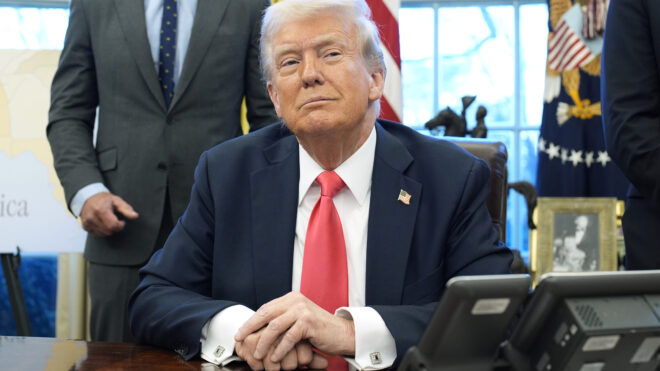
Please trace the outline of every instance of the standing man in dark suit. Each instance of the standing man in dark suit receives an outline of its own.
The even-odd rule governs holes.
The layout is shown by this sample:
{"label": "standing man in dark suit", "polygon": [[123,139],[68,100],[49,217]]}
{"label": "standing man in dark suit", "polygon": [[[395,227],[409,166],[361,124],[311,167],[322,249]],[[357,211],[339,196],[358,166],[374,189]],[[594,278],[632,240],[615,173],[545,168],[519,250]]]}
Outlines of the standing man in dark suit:
{"label": "standing man in dark suit", "polygon": [[[268,0],[73,0],[65,44],[53,82],[47,134],[51,145],[56,169],[72,213],[81,218],[82,226],[89,232],[84,254],[89,263],[88,278],[91,301],[91,340],[112,341],[132,341],[125,314],[128,298],[138,282],[138,270],[162,244],[189,201],[195,164],[203,151],[222,141],[241,135],[240,110],[242,98],[246,97],[248,117],[252,131],[277,120],[260,74],[258,58],[259,28],[262,11],[268,4]],[[98,108],[98,123],[94,125]]]}
{"label": "standing man in dark suit", "polygon": [[[490,173],[486,164],[449,142],[428,138],[403,125],[377,119],[385,78],[385,66],[376,28],[365,0],[285,0],[269,7],[264,16],[261,37],[261,59],[271,99],[284,122],[219,145],[203,154],[197,168],[190,204],[165,244],[141,271],[141,282],[130,300],[131,327],[138,340],[172,349],[188,359],[200,354],[208,362],[225,363],[237,356],[256,369],[292,369],[298,366],[325,367],[325,360],[310,350],[314,347],[327,355],[341,355],[358,368],[380,369],[393,365],[419,339],[449,279],[458,275],[508,273],[513,254],[500,243],[485,204]],[[346,361],[332,356],[329,366],[346,368]]]}
{"label": "standing man in dark suit", "polygon": [[604,129],[609,153],[631,183],[623,219],[623,229],[626,252],[624,265],[628,269],[660,269],[660,181],[660,2],[653,0],[611,0],[605,30],[601,80]]}

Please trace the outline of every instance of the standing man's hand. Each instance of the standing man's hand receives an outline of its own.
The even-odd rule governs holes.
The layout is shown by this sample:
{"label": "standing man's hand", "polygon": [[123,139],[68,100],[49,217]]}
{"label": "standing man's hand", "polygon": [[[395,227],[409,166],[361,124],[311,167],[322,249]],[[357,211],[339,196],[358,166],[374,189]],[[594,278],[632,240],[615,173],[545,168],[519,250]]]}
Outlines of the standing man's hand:
{"label": "standing man's hand", "polygon": [[273,300],[265,304],[247,321],[242,325],[235,336],[236,342],[241,342],[258,330],[260,335],[253,355],[255,359],[262,360],[268,357],[270,362],[279,362],[300,343],[306,341],[321,352],[332,355],[355,355],[355,329],[352,321],[331,314],[320,307],[299,292],[292,292],[284,296]]}
{"label": "standing man's hand", "polygon": [[125,221],[119,218],[123,218],[131,220],[135,219],[139,216],[130,205],[121,198],[113,194],[105,192],[101,192],[90,197],[84,204],[80,215],[83,228],[91,234],[104,237],[109,236],[122,230],[125,226]]}

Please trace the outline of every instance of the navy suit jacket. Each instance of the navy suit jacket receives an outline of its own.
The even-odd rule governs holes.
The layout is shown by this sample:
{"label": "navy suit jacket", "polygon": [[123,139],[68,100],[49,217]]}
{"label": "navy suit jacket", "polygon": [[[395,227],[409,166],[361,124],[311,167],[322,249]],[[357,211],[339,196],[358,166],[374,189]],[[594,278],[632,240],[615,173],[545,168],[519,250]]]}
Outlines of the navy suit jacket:
{"label": "navy suit jacket", "polygon": [[[220,144],[203,154],[196,170],[191,202],[164,246],[141,271],[142,279],[131,300],[130,311],[132,329],[138,340],[176,350],[187,359],[199,353],[201,328],[214,314],[230,305],[242,304],[256,310],[259,306],[291,291],[293,251],[298,198],[299,164],[298,141],[283,124],[275,124],[249,135]],[[368,227],[366,282],[366,304],[379,312],[396,341],[398,360],[419,339],[449,278],[459,275],[508,273],[512,258],[511,252],[500,243],[484,202],[488,192],[489,169],[485,163],[449,142],[426,137],[401,124],[378,120]],[[401,188],[412,195],[409,206],[397,200]]]}
{"label": "navy suit jacket", "polygon": [[601,79],[603,118],[606,142],[611,157],[631,182],[623,222],[627,269],[660,269],[660,190],[660,2],[656,0],[614,0],[610,3],[603,51]]}

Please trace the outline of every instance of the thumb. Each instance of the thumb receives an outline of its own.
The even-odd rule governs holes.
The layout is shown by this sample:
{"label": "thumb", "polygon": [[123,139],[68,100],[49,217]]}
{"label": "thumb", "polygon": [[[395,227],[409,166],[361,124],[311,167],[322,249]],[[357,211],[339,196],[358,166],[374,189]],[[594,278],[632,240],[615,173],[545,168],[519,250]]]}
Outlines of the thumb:
{"label": "thumb", "polygon": [[119,196],[115,196],[113,199],[113,206],[116,211],[128,219],[136,219],[139,215],[132,207],[132,206],[125,201]]}

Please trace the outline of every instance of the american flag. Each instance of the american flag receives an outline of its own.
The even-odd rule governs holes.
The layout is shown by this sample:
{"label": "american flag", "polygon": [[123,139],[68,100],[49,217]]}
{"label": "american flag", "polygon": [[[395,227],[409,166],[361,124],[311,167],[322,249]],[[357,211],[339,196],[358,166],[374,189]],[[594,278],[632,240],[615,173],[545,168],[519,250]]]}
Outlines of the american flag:
{"label": "american flag", "polygon": [[406,205],[408,205],[410,204],[411,196],[410,194],[405,191],[406,190],[401,189],[397,200],[400,201]]}
{"label": "american flag", "polygon": [[555,36],[549,41],[548,66],[552,69],[558,71],[572,70],[592,60],[595,56],[589,49],[574,30],[568,24],[564,18],[559,24],[555,32]]}
{"label": "american flag", "polygon": [[366,0],[372,11],[373,20],[378,26],[380,30],[381,44],[384,54],[387,71],[387,76],[385,82],[384,96],[381,101],[381,113],[380,117],[390,120],[400,122],[403,116],[402,111],[401,67],[399,40],[398,13],[400,5],[400,0]]}

